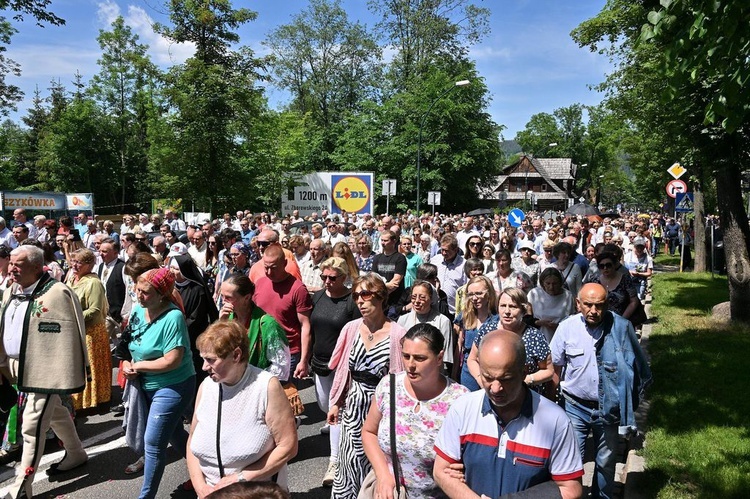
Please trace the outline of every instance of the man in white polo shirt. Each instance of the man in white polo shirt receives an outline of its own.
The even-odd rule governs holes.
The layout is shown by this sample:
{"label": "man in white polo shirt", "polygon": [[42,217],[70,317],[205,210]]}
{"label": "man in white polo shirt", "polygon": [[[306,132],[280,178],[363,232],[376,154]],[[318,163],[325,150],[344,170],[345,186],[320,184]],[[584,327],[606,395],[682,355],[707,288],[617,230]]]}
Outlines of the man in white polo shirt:
{"label": "man in white polo shirt", "polygon": [[[478,498],[483,495],[492,498],[512,494],[516,497],[551,497],[576,498],[581,496],[583,468],[574,430],[564,411],[554,403],[527,388],[524,383],[525,350],[520,336],[507,331],[494,331],[484,337],[479,348],[479,363],[483,389],[463,395],[451,406],[435,441],[436,456],[433,473],[435,481],[450,498]],[[457,462],[464,465],[465,482],[447,473],[446,469]],[[526,494],[514,495],[525,490]]]}

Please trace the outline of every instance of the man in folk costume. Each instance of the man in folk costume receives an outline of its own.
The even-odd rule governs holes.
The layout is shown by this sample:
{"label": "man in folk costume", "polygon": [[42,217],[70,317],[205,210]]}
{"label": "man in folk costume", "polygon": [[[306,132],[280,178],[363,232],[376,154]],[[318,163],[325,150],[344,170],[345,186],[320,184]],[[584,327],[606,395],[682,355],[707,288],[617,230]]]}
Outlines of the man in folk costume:
{"label": "man in folk costume", "polygon": [[76,296],[68,287],[52,278],[43,270],[44,260],[43,250],[24,244],[11,252],[9,269],[15,282],[3,294],[0,322],[0,371],[28,395],[22,418],[23,449],[15,479],[6,496],[11,498],[32,497],[32,484],[44,450],[44,434],[51,427],[65,447],[65,455],[60,462],[52,464],[46,473],[51,476],[61,474],[83,465],[88,459],[69,413],[61,401],[61,395],[83,392],[87,380],[88,364],[85,342],[85,327],[81,306]]}

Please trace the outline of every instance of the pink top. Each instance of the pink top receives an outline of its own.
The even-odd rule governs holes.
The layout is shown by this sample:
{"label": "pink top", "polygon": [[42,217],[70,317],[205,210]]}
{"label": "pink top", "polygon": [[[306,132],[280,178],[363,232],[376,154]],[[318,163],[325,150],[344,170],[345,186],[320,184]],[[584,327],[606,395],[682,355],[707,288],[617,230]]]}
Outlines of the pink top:
{"label": "pink top", "polygon": [[[345,325],[333,351],[328,367],[335,371],[332,386],[329,397],[329,406],[337,403],[348,388],[350,380],[350,374],[348,360],[356,337],[359,333],[359,328],[364,319],[360,318],[350,322]],[[389,373],[395,373],[404,371],[403,359],[401,352],[401,338],[408,332],[395,322],[390,321],[391,326],[390,335],[390,356]]]}

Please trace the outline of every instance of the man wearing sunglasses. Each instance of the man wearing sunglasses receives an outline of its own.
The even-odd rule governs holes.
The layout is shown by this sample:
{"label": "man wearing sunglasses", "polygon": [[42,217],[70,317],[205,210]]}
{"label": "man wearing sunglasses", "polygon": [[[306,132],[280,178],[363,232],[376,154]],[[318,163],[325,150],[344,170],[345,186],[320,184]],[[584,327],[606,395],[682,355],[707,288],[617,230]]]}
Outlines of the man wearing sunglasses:
{"label": "man wearing sunglasses", "polygon": [[327,235],[323,239],[332,247],[339,242],[346,242],[346,237],[339,232],[339,227],[336,221],[329,221],[326,226],[327,230]]}

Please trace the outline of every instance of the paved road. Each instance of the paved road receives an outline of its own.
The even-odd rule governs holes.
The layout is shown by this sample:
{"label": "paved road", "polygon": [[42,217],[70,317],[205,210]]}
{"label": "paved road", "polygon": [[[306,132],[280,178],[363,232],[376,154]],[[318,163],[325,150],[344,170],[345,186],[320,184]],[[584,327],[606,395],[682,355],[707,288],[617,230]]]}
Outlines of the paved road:
{"label": "paved road", "polygon": [[[43,459],[34,486],[34,498],[62,499],[66,498],[121,499],[137,497],[142,483],[142,474],[131,476],[124,474],[124,468],[135,459],[134,453],[125,445],[120,419],[109,414],[102,416],[93,416],[78,424],[79,433],[90,456],[89,464],[51,482],[44,471],[50,464],[60,460],[64,454],[55,442],[48,442],[48,450]],[[328,436],[318,433],[325,417],[315,403],[314,388],[308,382],[300,393],[306,408],[299,431],[300,442],[298,455],[290,465],[290,488],[293,498],[321,499],[330,497],[330,489],[322,488],[321,481],[328,463]],[[179,486],[189,478],[185,463],[170,447],[168,455],[169,459],[157,498],[191,498],[196,496],[178,490]],[[0,498],[5,495],[7,486],[12,483],[15,462],[5,466],[0,466]]]}

